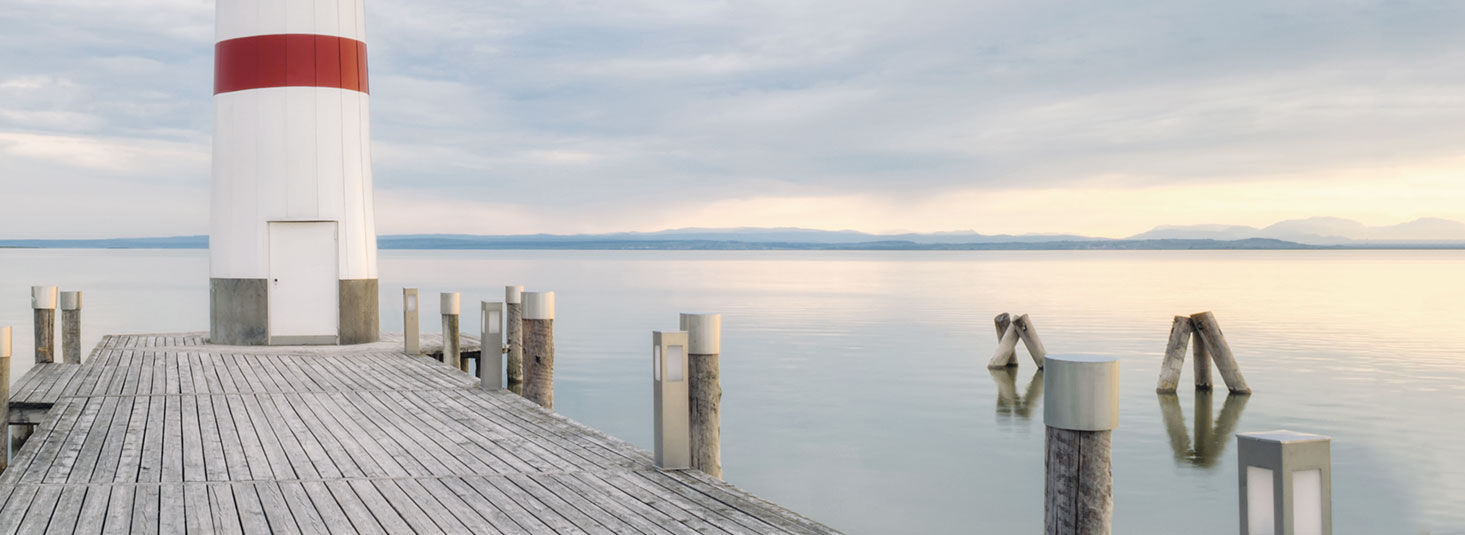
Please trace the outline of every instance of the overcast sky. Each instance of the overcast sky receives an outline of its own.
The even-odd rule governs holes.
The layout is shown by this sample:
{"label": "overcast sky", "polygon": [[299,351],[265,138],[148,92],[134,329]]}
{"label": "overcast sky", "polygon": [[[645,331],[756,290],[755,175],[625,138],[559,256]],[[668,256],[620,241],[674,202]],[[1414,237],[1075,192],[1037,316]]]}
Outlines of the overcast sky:
{"label": "overcast sky", "polygon": [[[1423,216],[1465,218],[1465,2],[1324,0],[1312,2],[1040,1],[694,0],[367,0],[378,232],[574,233],[691,227],[784,226],[881,232],[973,229],[985,233],[1065,232],[1118,238],[1162,224],[1224,223],[1262,225],[1285,219],[1329,214],[1383,226]],[[0,238],[182,235],[207,233],[214,4],[208,0],[0,0]]]}

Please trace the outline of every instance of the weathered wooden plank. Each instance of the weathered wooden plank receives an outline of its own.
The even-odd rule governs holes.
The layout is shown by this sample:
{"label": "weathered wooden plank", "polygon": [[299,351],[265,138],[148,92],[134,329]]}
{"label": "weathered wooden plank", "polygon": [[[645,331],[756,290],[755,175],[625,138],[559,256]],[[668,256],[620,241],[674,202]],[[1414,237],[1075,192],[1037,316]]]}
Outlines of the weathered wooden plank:
{"label": "weathered wooden plank", "polygon": [[300,531],[309,534],[324,534],[329,533],[325,520],[316,507],[302,485],[296,482],[283,482],[278,485],[279,491],[285,504],[286,504],[295,520]]}
{"label": "weathered wooden plank", "polygon": [[260,501],[271,531],[277,533],[294,533],[299,532],[300,528],[290,506],[285,500],[284,496],[277,484],[273,482],[263,482],[252,485],[254,490]]}
{"label": "weathered wooden plank", "polygon": [[[271,533],[271,527],[262,502],[253,484],[236,484],[229,485],[234,494],[234,500],[243,532],[247,534],[262,534]],[[285,527],[281,526],[282,532]]]}
{"label": "weathered wooden plank", "polygon": [[110,500],[111,487],[97,485],[86,487],[76,487],[86,489],[85,500],[79,510],[78,519],[73,532],[80,534],[89,534],[102,533]]}
{"label": "weathered wooden plank", "polygon": [[0,533],[15,533],[35,498],[39,487],[35,485],[19,485],[13,486],[9,497],[0,513]]}
{"label": "weathered wooden plank", "polygon": [[[573,505],[577,510],[590,516],[603,526],[616,533],[642,533],[648,535],[656,535],[670,533],[665,529],[648,523],[620,505],[607,500],[598,500],[574,489],[556,474],[535,476],[531,475],[523,476],[523,480],[532,481],[557,497]],[[520,488],[533,488],[529,484],[520,482]]]}
{"label": "weathered wooden plank", "polygon": [[160,505],[158,521],[159,525],[159,532],[166,535],[183,534],[187,532],[187,523],[185,518],[186,508],[184,490],[183,485],[178,483],[166,484],[159,486]]}
{"label": "weathered wooden plank", "polygon": [[238,534],[243,532],[242,519],[238,512],[233,490],[230,485],[222,484],[207,485],[211,517],[211,523],[215,533]]}
{"label": "weathered wooden plank", "polygon": [[157,533],[159,529],[160,499],[159,484],[146,484],[136,486],[133,498],[130,530],[134,533]]}
{"label": "weathered wooden plank", "polygon": [[[342,509],[354,531],[361,533],[379,534],[384,533],[406,533],[412,530],[387,504],[387,509],[374,514],[348,481],[336,480],[322,483],[306,482],[307,491],[311,492],[314,503],[321,504],[326,498],[314,487],[318,485],[329,491],[329,495]],[[379,493],[372,489],[372,493],[380,497]]]}
{"label": "weathered wooden plank", "polygon": [[[88,488],[84,486],[67,486],[62,488],[60,496],[48,521],[43,527],[46,533],[66,534],[75,533]],[[22,525],[22,532],[27,531]]]}
{"label": "weathered wooden plank", "polygon": [[208,485],[192,483],[183,486],[185,517],[187,533],[216,533],[212,521],[213,517],[208,490]]}
{"label": "weathered wooden plank", "polygon": [[35,496],[26,510],[17,528],[17,533],[43,533],[55,513],[63,489],[58,486],[43,485],[39,488]]}
{"label": "weathered wooden plank", "polygon": [[110,488],[110,493],[106,516],[103,527],[104,533],[127,533],[131,531],[133,504],[136,487],[129,485],[118,485],[104,488]]}

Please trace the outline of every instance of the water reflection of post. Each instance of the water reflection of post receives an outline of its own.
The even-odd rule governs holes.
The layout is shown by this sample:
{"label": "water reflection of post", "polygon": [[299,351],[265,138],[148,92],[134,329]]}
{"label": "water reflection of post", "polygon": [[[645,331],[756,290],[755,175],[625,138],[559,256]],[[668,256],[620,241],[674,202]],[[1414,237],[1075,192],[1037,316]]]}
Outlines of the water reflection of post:
{"label": "water reflection of post", "polygon": [[1038,370],[1030,380],[1024,393],[1019,397],[1016,384],[1017,370],[1014,366],[1005,368],[989,369],[997,388],[997,394],[996,413],[1000,415],[1012,415],[1025,419],[1030,419],[1032,414],[1043,394],[1043,370]]}
{"label": "water reflection of post", "polygon": [[1163,421],[1169,438],[1175,461],[1180,462],[1188,460],[1190,455],[1190,438],[1184,424],[1183,410],[1175,393],[1162,393],[1157,395],[1159,402]]}
{"label": "water reflection of post", "polygon": [[1197,390],[1194,411],[1194,440],[1193,445],[1183,419],[1183,410],[1175,394],[1161,394],[1157,396],[1169,440],[1176,462],[1183,462],[1201,467],[1214,467],[1233,434],[1249,397],[1245,394],[1229,394],[1224,401],[1219,415],[1212,419],[1213,392],[1205,390]]}

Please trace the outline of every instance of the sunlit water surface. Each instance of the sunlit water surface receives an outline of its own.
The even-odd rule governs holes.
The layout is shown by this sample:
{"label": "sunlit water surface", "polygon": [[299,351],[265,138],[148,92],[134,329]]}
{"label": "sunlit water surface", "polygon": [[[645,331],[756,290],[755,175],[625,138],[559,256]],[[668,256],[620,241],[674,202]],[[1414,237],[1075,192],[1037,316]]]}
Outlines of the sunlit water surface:
{"label": "sunlit water surface", "polygon": [[[501,300],[505,283],[557,292],[556,410],[647,449],[651,446],[650,330],[676,328],[678,312],[719,312],[724,315],[722,440],[726,480],[833,526],[853,533],[1033,533],[1041,530],[1043,459],[1041,392],[1034,389],[1034,367],[1023,352],[1014,375],[984,369],[996,340],[991,319],[998,311],[1029,313],[1050,351],[1113,355],[1122,361],[1121,427],[1114,434],[1115,533],[1236,533],[1238,522],[1234,432],[1285,428],[1333,436],[1334,523],[1338,533],[1437,533],[1465,531],[1465,282],[1465,251],[1110,252],[770,252],[384,251],[381,260],[382,329],[401,330],[400,287],[463,292],[464,325],[478,325],[476,300]],[[28,285],[51,284],[85,291],[84,336],[88,349],[104,334],[207,330],[207,259],[205,251],[103,250],[0,250],[0,325],[15,325],[16,376],[32,361]],[[1153,393],[1172,315],[1214,310],[1255,393],[1248,398],[1198,395],[1186,387],[1173,399]],[[435,299],[423,298],[423,330],[437,330]]]}

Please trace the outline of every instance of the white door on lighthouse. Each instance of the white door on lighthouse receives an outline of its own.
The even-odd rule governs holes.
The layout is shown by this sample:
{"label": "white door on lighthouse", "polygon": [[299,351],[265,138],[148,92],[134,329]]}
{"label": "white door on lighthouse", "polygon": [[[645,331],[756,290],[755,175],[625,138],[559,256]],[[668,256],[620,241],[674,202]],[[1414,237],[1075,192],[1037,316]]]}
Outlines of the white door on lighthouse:
{"label": "white door on lighthouse", "polygon": [[317,221],[283,222],[273,221],[269,223],[270,277],[268,284],[268,320],[270,343],[276,345],[335,344],[338,338],[338,312],[337,223],[332,221]]}

